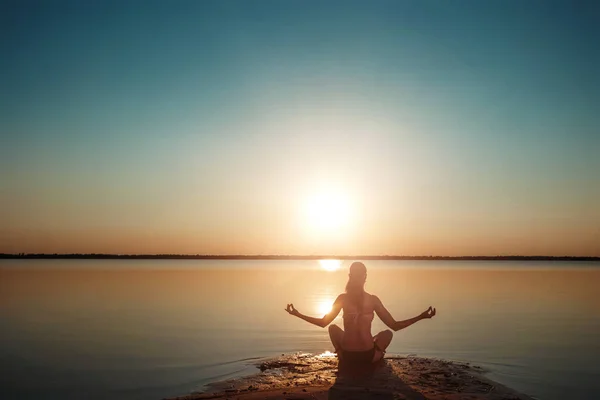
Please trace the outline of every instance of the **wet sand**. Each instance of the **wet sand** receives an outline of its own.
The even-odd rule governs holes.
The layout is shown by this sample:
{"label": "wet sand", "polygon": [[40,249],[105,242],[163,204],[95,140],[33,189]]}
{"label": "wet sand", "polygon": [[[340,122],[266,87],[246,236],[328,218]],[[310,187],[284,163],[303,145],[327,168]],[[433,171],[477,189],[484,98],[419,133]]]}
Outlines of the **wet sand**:
{"label": "wet sand", "polygon": [[297,354],[284,356],[258,363],[259,373],[248,377],[215,383],[208,386],[205,392],[176,397],[168,400],[232,399],[249,400],[267,399],[272,400],[313,399],[322,400],[365,400],[369,399],[386,400],[398,399],[419,400],[427,399],[436,400],[481,400],[531,400],[533,399],[486,378],[484,370],[478,366],[441,360],[415,357],[388,357],[370,368],[357,370],[338,364],[337,358],[332,355],[317,355]]}

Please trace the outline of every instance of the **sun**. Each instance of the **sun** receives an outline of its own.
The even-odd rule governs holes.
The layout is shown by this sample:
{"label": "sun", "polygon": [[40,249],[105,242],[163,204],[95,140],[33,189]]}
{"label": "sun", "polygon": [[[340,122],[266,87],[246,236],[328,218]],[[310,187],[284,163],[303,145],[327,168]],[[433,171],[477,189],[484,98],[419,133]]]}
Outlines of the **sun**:
{"label": "sun", "polygon": [[323,259],[318,261],[322,269],[326,270],[331,272],[336,271],[340,268],[342,262],[341,260],[333,259]]}
{"label": "sun", "polygon": [[308,199],[306,207],[306,216],[308,224],[312,230],[318,233],[330,233],[336,230],[343,228],[349,224],[351,215],[349,200],[347,196],[341,196],[340,194],[332,192],[325,192],[315,195]]}

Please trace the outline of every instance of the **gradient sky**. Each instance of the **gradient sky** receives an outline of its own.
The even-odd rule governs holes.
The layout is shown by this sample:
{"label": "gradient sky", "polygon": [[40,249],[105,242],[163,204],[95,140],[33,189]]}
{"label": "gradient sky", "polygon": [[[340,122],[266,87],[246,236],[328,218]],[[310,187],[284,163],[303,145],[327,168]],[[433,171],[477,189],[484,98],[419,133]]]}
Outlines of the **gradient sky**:
{"label": "gradient sky", "polygon": [[[0,252],[208,253],[213,254],[314,254],[493,255],[497,254],[600,255],[600,24],[600,9],[595,2],[518,1],[137,1],[41,1],[3,2],[0,11]],[[322,232],[305,221],[308,198],[330,190],[340,194],[350,209],[345,225]]]}

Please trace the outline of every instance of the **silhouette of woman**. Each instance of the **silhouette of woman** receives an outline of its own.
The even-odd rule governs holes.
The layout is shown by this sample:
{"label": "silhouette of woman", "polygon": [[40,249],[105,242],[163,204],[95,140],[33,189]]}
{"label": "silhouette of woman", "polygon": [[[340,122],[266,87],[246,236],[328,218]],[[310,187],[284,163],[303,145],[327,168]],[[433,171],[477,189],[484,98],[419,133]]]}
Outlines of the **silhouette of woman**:
{"label": "silhouette of woman", "polygon": [[[339,295],[335,301],[330,312],[321,318],[315,318],[301,314],[292,304],[287,304],[286,311],[292,315],[323,328],[331,323],[343,309],[343,330],[335,324],[329,326],[329,335],[340,362],[355,364],[367,364],[374,363],[382,359],[392,339],[393,331],[401,330],[423,319],[429,319],[436,315],[436,309],[431,307],[416,317],[401,321],[396,321],[385,307],[377,296],[365,292],[364,285],[366,281],[367,273],[365,265],[360,262],[354,262],[350,267],[346,292]],[[375,313],[391,330],[385,330],[374,336],[371,335],[371,324]]]}

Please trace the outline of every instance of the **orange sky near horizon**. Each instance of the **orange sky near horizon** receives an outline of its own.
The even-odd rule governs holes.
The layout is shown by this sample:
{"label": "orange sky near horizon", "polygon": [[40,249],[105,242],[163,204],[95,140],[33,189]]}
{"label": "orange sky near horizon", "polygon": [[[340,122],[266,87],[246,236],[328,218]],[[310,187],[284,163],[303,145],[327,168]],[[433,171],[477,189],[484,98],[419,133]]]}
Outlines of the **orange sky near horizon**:
{"label": "orange sky near horizon", "polygon": [[282,224],[240,225],[233,227],[222,226],[208,231],[199,228],[195,230],[162,230],[158,228],[145,230],[107,228],[94,230],[82,228],[70,230],[55,229],[44,232],[39,230],[16,234],[12,231],[0,230],[0,253],[98,253],[121,254],[201,254],[232,255],[236,254],[261,255],[300,255],[323,254],[348,255],[426,255],[445,256],[490,255],[600,256],[598,248],[598,233],[593,225],[588,228],[587,235],[582,227],[556,227],[532,224],[515,231],[513,226],[487,227],[472,222],[462,224],[442,226],[437,228],[424,224],[399,224],[379,230],[383,224],[365,224],[344,237],[305,234],[299,229],[291,229],[286,232]]}

